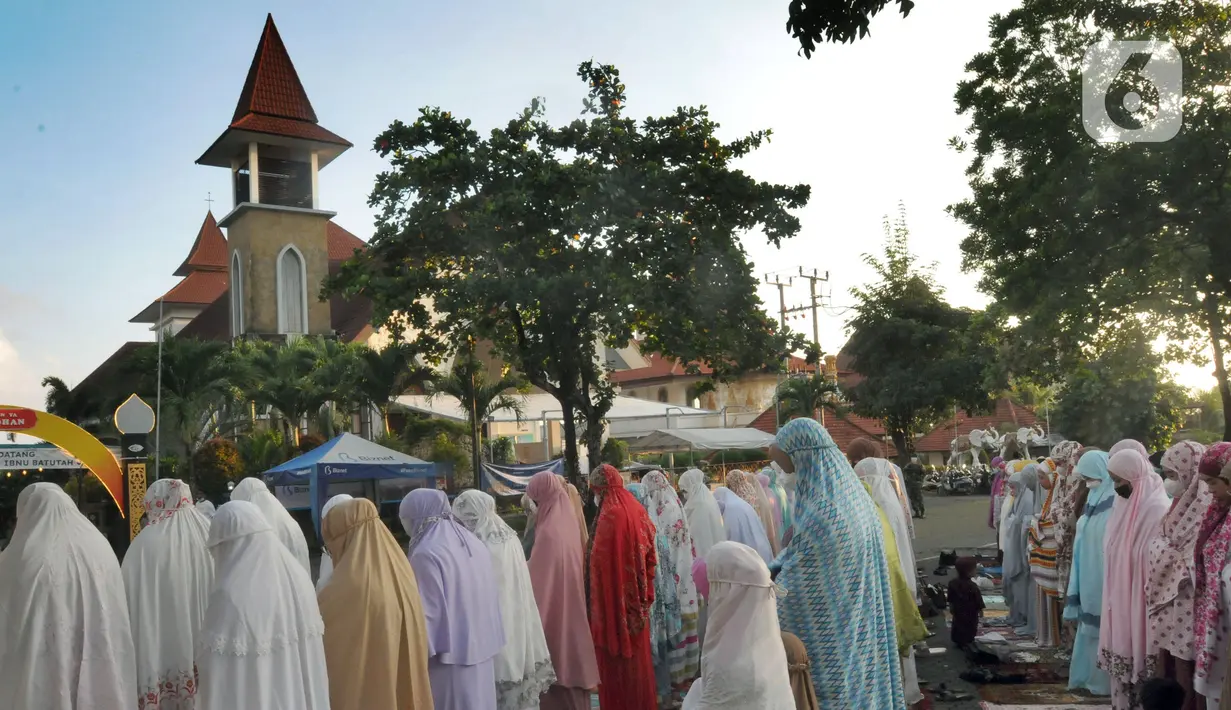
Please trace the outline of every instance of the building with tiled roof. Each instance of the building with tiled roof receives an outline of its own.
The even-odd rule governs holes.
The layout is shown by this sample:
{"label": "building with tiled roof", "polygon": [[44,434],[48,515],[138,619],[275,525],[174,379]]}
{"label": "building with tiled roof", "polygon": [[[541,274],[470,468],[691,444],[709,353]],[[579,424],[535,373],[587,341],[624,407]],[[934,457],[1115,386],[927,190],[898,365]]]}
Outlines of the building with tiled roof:
{"label": "building with tiled roof", "polygon": [[[840,450],[845,451],[852,441],[858,438],[868,438],[880,442],[890,457],[896,456],[896,448],[886,434],[882,423],[877,420],[857,416],[850,413],[839,415],[827,410],[823,415],[824,425]],[[785,425],[787,419],[780,415],[775,406],[771,405],[757,416],[748,426],[770,434],[777,434],[780,418],[781,424]]]}
{"label": "building with tiled roof", "polygon": [[960,409],[955,418],[950,418],[916,442],[916,450],[927,463],[939,464],[949,458],[951,443],[957,435],[966,436],[974,429],[982,430],[995,429],[1001,434],[1015,432],[1020,428],[1028,428],[1042,423],[1031,408],[1017,404],[1007,397],[1003,397],[996,401],[995,409],[989,414],[972,414]]}

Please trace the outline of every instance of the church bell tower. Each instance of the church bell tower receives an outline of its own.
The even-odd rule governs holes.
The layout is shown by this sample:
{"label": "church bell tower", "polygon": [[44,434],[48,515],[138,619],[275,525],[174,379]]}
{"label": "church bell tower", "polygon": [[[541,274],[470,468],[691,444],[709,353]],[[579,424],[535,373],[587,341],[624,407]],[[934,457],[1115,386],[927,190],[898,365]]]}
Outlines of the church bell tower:
{"label": "church bell tower", "polygon": [[318,293],[328,273],[327,224],[335,213],[320,209],[318,172],[353,144],[319,125],[317,118],[273,21],[268,16],[230,125],[196,162],[231,170],[233,209],[217,223],[227,230],[231,333],[233,337],[263,337],[330,334],[330,304],[320,301]]}

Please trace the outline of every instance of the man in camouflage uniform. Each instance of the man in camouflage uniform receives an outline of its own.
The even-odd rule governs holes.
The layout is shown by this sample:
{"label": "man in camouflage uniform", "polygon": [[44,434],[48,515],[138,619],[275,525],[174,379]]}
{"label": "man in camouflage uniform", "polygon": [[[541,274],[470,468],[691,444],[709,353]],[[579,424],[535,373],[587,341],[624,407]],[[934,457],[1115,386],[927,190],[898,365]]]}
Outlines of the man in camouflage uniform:
{"label": "man in camouflage uniform", "polygon": [[906,465],[903,471],[905,482],[906,492],[910,501],[913,518],[925,518],[925,512],[923,491],[924,473],[923,467],[917,462],[913,461]]}

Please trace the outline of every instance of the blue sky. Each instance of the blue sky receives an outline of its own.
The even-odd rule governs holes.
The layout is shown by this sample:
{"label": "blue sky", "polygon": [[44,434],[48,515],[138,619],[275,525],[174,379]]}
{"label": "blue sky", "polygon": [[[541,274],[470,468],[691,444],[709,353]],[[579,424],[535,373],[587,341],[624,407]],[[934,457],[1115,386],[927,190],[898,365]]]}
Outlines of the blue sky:
{"label": "blue sky", "polygon": [[[412,3],[375,0],[334,8],[318,2],[106,3],[65,1],[9,4],[0,14],[0,169],[0,401],[34,405],[42,399],[38,380],[53,373],[75,384],[126,340],[149,340],[150,332],[126,321],[177,281],[171,274],[187,253],[213,193],[218,217],[230,210],[226,171],[193,164],[231,117],[264,21],[271,11],[322,124],[357,145],[321,172],[322,208],[338,211],[336,221],[366,240],[373,230],[367,195],[382,163],[370,150],[372,138],[395,118],[412,119],[419,106],[440,105],[487,128],[505,121],[535,96],[544,96],[554,121],[575,117],[585,88],[574,75],[578,62],[591,58],[621,67],[634,115],[659,114],[683,104],[707,104],[727,135],[773,127],[775,140],[742,166],[764,180],[811,183],[814,192],[798,239],[780,253],[754,234],[744,240],[759,272],[813,267],[830,271],[834,306],[849,305],[848,289],[868,276],[859,255],[879,247],[882,217],[904,200],[921,257],[937,261],[952,301],[982,305],[971,278],[958,273],[961,228],[943,210],[966,193],[962,159],[945,145],[965,124],[953,111],[952,93],[967,60],[986,45],[986,19],[1013,4],[1005,0],[950,0],[920,4],[907,20],[889,12],[875,22],[873,37],[851,46],[826,47],[810,61],[801,58],[784,30],[786,3],[739,0],[630,0],[617,5],[560,0],[518,2]],[[822,344],[834,351],[844,338],[841,309],[821,317]],[[802,304],[807,288],[801,285],[788,298]]]}

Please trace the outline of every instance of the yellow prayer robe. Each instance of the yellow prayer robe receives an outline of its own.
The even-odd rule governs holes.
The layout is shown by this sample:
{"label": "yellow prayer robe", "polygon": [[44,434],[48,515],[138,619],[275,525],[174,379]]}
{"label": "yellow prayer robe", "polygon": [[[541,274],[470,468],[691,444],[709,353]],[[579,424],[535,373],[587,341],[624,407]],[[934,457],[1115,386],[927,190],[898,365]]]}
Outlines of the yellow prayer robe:
{"label": "yellow prayer robe", "polygon": [[[929,632],[919,612],[918,606],[906,580],[902,567],[894,532],[884,511],[874,502],[881,523],[886,558],[888,562],[893,609],[899,653],[904,656],[908,654],[912,645],[927,638]],[[870,486],[863,481],[864,488],[871,494]]]}

